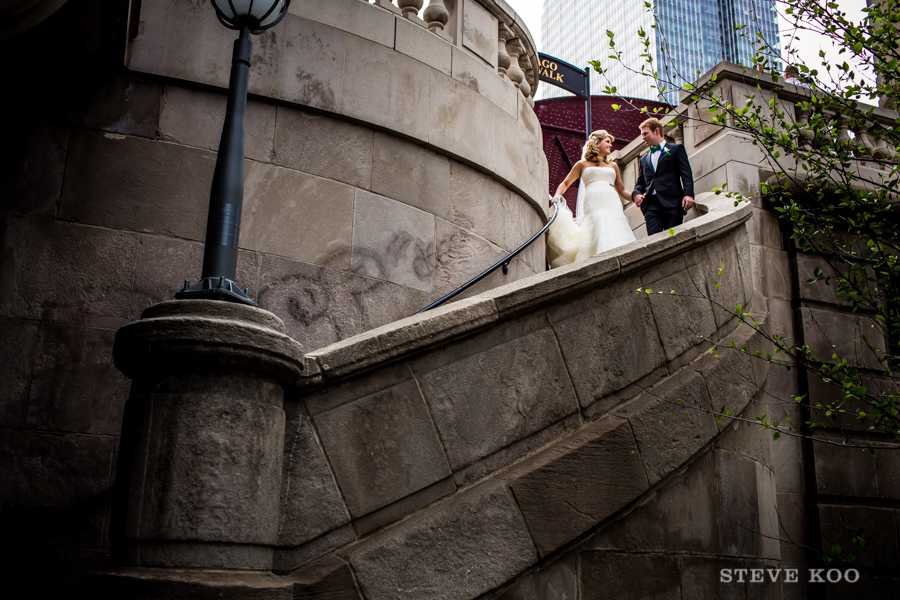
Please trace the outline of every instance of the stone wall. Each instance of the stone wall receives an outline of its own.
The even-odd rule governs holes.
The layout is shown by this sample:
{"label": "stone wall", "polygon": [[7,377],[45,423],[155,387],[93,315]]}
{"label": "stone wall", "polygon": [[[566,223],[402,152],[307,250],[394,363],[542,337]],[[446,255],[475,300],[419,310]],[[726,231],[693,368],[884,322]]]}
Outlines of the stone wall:
{"label": "stone wall", "polygon": [[[233,33],[218,25],[209,2],[71,0],[44,23],[3,43],[3,50],[18,57],[7,73],[17,89],[2,100],[10,119],[0,176],[0,321],[8,337],[2,348],[0,420],[2,530],[9,541],[5,567],[16,573],[41,572],[49,557],[57,557],[59,578],[75,563],[101,563],[108,552],[109,503],[128,382],[111,364],[114,333],[149,306],[171,298],[185,279],[198,279],[209,191],[222,122]],[[523,90],[465,43],[457,44],[389,11],[354,0],[350,2],[294,2],[286,20],[267,35],[256,37],[247,125],[244,208],[237,279],[263,307],[283,318],[288,333],[311,351],[409,315],[483,270],[533,234],[545,221],[546,166],[542,160],[540,130]],[[472,293],[526,277],[545,268],[541,241]],[[534,47],[519,23],[523,49]]]}

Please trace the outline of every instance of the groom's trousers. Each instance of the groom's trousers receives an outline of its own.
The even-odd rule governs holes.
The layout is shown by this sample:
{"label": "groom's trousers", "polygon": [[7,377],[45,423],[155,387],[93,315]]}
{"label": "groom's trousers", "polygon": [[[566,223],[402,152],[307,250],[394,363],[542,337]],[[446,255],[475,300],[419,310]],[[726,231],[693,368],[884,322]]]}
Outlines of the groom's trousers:
{"label": "groom's trousers", "polygon": [[684,215],[681,207],[674,209],[667,209],[661,206],[656,198],[651,198],[650,205],[645,207],[644,216],[648,235],[652,235],[669,229],[682,224]]}

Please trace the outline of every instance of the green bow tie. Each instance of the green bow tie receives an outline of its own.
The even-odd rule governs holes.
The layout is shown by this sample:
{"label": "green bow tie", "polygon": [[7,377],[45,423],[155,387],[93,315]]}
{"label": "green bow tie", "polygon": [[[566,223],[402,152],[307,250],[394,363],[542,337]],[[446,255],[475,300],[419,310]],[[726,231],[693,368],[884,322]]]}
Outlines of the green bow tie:
{"label": "green bow tie", "polygon": [[650,148],[650,152],[656,152],[661,150],[661,144],[659,145],[651,146]]}

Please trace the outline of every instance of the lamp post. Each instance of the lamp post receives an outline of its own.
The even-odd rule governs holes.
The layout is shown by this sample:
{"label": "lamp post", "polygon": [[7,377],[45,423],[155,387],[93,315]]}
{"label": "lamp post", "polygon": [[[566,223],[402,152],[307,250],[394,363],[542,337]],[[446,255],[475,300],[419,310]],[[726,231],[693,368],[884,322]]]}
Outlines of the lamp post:
{"label": "lamp post", "polygon": [[252,305],[257,305],[249,296],[249,290],[243,290],[235,283],[240,223],[243,198],[243,174],[245,118],[252,45],[249,34],[260,34],[279,23],[286,15],[290,0],[211,0],[217,17],[225,27],[241,32],[234,46],[226,111],[210,195],[201,280],[192,286],[186,280],[183,290],[175,294],[176,299],[194,299],[201,298],[232,301]]}

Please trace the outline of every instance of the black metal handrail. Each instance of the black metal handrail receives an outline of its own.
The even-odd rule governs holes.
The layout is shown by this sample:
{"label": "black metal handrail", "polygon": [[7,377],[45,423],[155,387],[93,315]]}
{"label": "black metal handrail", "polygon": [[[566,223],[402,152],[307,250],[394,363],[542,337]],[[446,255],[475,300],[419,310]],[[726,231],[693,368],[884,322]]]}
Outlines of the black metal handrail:
{"label": "black metal handrail", "polygon": [[546,225],[538,232],[518,248],[503,259],[463,285],[417,312],[416,314],[422,313],[440,305],[466,290],[492,273],[499,268],[502,268],[504,274],[508,274],[508,266],[513,258],[521,252],[547,231],[558,215],[559,209],[559,203],[553,203],[554,210]]}

